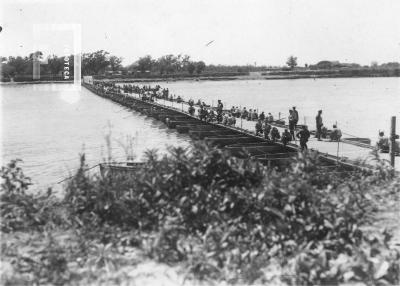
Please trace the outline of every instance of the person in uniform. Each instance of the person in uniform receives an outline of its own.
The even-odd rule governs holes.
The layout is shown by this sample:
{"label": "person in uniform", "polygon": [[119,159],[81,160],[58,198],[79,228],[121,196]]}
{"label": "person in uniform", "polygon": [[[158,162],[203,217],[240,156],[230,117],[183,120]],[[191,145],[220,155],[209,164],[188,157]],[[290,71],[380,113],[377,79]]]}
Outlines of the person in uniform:
{"label": "person in uniform", "polygon": [[188,103],[189,104],[189,108],[188,110],[189,114],[193,116],[195,112],[194,103],[194,102],[191,98]]}
{"label": "person in uniform", "polygon": [[241,113],[242,119],[246,119],[248,114],[248,110],[247,112],[246,107],[243,107],[242,114]]}
{"label": "person in uniform", "polygon": [[268,123],[272,123],[274,119],[271,113],[268,113]]}
{"label": "person in uniform", "polygon": [[322,117],[322,110],[319,110],[317,115],[316,118],[316,133],[315,137],[318,138],[318,141],[321,141],[322,128],[323,124]]}
{"label": "person in uniform", "polygon": [[342,137],[342,133],[340,129],[335,125],[333,125],[333,128],[330,134],[330,140],[333,141],[340,141],[341,137]]}
{"label": "person in uniform", "polygon": [[271,136],[271,140],[275,142],[277,140],[281,138],[280,134],[277,128],[275,127],[273,127],[270,134]]}
{"label": "person in uniform", "polygon": [[265,116],[264,112],[261,112],[260,116],[259,114],[259,118],[262,122],[263,121],[265,120]]}
{"label": "person in uniform", "polygon": [[291,132],[289,132],[286,128],[282,134],[282,138],[281,139],[282,143],[286,146],[292,139],[292,135]]}
{"label": "person in uniform", "polygon": [[289,127],[290,133],[292,137],[292,140],[295,140],[295,133],[294,135],[295,125],[296,125],[294,112],[293,110],[289,110],[289,118],[288,116],[289,122]]}
{"label": "person in uniform", "polygon": [[385,135],[383,131],[380,131],[379,134],[378,140],[376,145],[379,151],[384,152],[384,153],[389,152],[389,138],[386,136]]}
{"label": "person in uniform", "polygon": [[256,135],[259,136],[263,133],[262,124],[261,120],[258,120],[256,124],[255,123],[255,127]]}
{"label": "person in uniform", "polygon": [[299,120],[299,116],[298,111],[297,111],[295,106],[293,106],[292,111],[293,109],[294,124],[296,128],[296,124],[297,125]]}
{"label": "person in uniform", "polygon": [[251,121],[253,112],[252,113],[252,109],[249,109],[247,116],[247,120],[250,121]]}
{"label": "person in uniform", "polygon": [[308,148],[307,143],[309,139],[310,135],[310,133],[306,125],[303,125],[302,129],[298,132],[296,136],[299,138],[301,150],[307,150]]}
{"label": "person in uniform", "polygon": [[272,127],[265,119],[264,125],[263,123],[263,128],[264,138],[268,140],[270,140],[270,139],[269,135]]}
{"label": "person in uniform", "polygon": [[232,114],[229,114],[228,121],[228,125],[231,126],[235,126],[236,122],[236,120],[235,116],[231,115]]}
{"label": "person in uniform", "polygon": [[223,105],[221,101],[222,100],[218,100],[217,109],[217,122],[220,123],[221,123],[223,119],[222,117]]}
{"label": "person in uniform", "polygon": [[222,124],[227,125],[228,125],[228,117],[227,113],[224,113],[223,115],[223,119]]}

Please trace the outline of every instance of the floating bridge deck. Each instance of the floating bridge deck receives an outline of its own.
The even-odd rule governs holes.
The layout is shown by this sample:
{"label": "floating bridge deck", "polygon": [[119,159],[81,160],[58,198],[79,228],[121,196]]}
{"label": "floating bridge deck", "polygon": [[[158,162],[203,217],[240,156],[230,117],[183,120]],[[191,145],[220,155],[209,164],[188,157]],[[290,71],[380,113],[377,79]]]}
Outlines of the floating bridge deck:
{"label": "floating bridge deck", "polygon": [[[133,97],[123,93],[106,93],[96,89],[91,85],[82,82],[82,85],[94,93],[100,96],[111,100],[148,116],[150,116],[165,123],[170,128],[174,128],[180,133],[187,133],[193,140],[204,140],[213,145],[230,151],[232,155],[239,157],[244,157],[249,156],[257,159],[265,164],[279,166],[286,163],[294,156],[298,153],[299,149],[298,145],[292,144],[284,145],[280,142],[273,142],[258,136],[244,129],[224,125],[211,122],[202,121],[198,118],[176,108],[148,101],[144,101],[138,98]],[[341,168],[353,170],[355,168],[360,168],[351,160],[344,160],[328,153],[319,153],[320,160],[329,166],[335,166],[340,165]],[[277,127],[284,127],[277,124]]]}

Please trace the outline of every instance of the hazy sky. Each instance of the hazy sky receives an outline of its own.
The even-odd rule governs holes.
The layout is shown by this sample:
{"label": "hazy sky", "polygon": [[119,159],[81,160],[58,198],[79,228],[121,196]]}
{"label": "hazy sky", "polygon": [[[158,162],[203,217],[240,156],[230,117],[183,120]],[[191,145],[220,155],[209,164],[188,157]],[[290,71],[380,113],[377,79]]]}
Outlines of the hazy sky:
{"label": "hazy sky", "polygon": [[[124,64],[129,64],[141,56],[149,54],[155,57],[170,53],[191,55],[194,60],[203,60],[207,63],[234,64],[283,65],[289,55],[298,56],[299,64],[314,63],[320,60],[335,60],[368,64],[372,61],[384,62],[400,60],[400,0],[328,0],[170,0],[82,1],[68,0],[13,0],[0,2],[1,24],[3,30],[0,34],[1,54],[6,56],[13,55],[26,55],[38,46],[47,52],[62,54],[66,45],[72,45],[72,35],[61,31],[44,32],[35,38],[33,31],[36,24],[80,24],[82,33],[82,52],[103,49],[124,58]],[[214,42],[205,47],[212,39]]]}

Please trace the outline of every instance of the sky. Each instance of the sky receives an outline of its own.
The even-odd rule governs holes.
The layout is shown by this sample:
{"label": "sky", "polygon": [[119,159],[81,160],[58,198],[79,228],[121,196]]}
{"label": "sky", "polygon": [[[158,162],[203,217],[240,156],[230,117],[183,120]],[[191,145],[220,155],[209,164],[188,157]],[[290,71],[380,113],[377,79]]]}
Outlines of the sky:
{"label": "sky", "polygon": [[[400,60],[400,0],[210,0],[116,0],[112,1],[98,0],[93,1],[75,0],[3,0],[0,4],[0,19],[3,30],[0,34],[0,54],[4,56],[26,55],[39,48],[47,54],[62,54],[77,48],[83,52],[90,52],[102,49],[123,58],[123,64],[130,64],[140,57],[148,54],[155,58],[168,54],[189,54],[193,60],[204,60],[207,64],[268,65],[284,65],[290,55],[297,56],[299,65],[316,63],[321,60],[337,60],[343,62],[354,62],[369,66],[373,60],[381,63]],[[66,30],[59,29],[60,25],[65,25]]]}

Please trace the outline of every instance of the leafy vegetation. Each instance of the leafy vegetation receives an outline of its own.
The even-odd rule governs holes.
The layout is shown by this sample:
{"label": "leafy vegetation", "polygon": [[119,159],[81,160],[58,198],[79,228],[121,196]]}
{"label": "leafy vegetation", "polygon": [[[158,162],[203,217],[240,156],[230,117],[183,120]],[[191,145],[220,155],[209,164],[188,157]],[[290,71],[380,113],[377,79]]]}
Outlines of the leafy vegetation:
{"label": "leafy vegetation", "polygon": [[[132,63],[125,66],[122,65],[122,58],[103,50],[82,54],[82,75],[105,76],[109,78],[129,79],[134,78],[158,78],[162,77],[175,78],[192,77],[200,75],[211,78],[216,77],[242,76],[249,75],[249,72],[261,72],[263,76],[287,76],[308,77],[312,76],[337,77],[400,76],[400,63],[396,62],[382,63],[372,62],[370,66],[361,66],[355,63],[342,63],[335,61],[321,61],[316,64],[307,64],[303,67],[298,66],[297,57],[291,56],[286,60],[286,66],[247,65],[215,65],[193,60],[189,55],[176,55],[170,54],[164,55],[156,59],[148,55],[140,57]],[[68,63],[70,79],[73,79],[74,65],[74,55],[66,55],[62,56],[52,55],[45,57],[40,50],[25,57],[17,56],[1,57],[0,81],[32,81],[34,55],[39,55],[40,62],[41,80],[64,80],[63,72],[66,63]]]}
{"label": "leafy vegetation", "polygon": [[[384,198],[389,199],[398,198],[400,181],[392,176],[391,170],[383,163],[371,174],[361,172],[325,171],[314,154],[302,154],[284,171],[271,170],[250,159],[243,160],[233,157],[227,152],[200,143],[191,149],[171,148],[168,156],[161,156],[155,151],[147,151],[145,167],[133,175],[107,176],[91,176],[86,173],[84,156],[81,161],[81,168],[66,186],[64,198],[56,200],[51,196],[29,195],[25,193],[29,182],[14,161],[2,169],[2,232],[14,238],[3,242],[3,260],[21,262],[23,255],[15,253],[15,233],[35,231],[35,239],[17,239],[18,243],[30,248],[31,258],[38,263],[24,261],[26,268],[18,268],[13,264],[13,274],[6,277],[8,284],[24,277],[21,269],[31,274],[30,281],[45,281],[49,283],[87,283],[91,281],[115,283],[128,279],[127,273],[139,263],[150,259],[185,269],[180,282],[187,280],[225,281],[232,284],[311,285],[315,284],[328,285],[361,281],[369,285],[400,284],[400,255],[390,242],[391,234],[386,231],[364,231],[362,226],[370,223],[371,216],[378,207],[377,202]],[[29,200],[29,207],[23,208],[24,204],[15,193]],[[16,219],[24,219],[24,225],[13,223]],[[141,255],[129,256],[135,248]]]}
{"label": "leafy vegetation", "polygon": [[287,59],[287,60],[286,64],[292,69],[294,69],[297,65],[297,57],[291,56]]}
{"label": "leafy vegetation", "polygon": [[12,78],[16,81],[27,81],[32,80],[33,68],[33,63],[35,56],[39,59],[42,64],[40,65],[41,75],[41,80],[63,80],[64,78],[63,73],[67,62],[70,69],[68,74],[73,78],[74,67],[73,69],[74,62],[74,55],[67,55],[63,56],[51,55],[45,58],[43,56],[43,52],[37,51],[28,55],[30,56],[23,57],[19,56],[15,57],[11,56],[7,58],[5,57],[0,57],[2,62],[1,65],[1,72],[0,76],[2,80]]}

